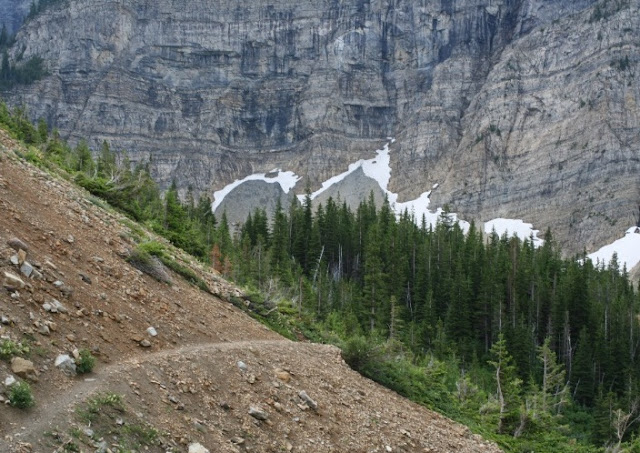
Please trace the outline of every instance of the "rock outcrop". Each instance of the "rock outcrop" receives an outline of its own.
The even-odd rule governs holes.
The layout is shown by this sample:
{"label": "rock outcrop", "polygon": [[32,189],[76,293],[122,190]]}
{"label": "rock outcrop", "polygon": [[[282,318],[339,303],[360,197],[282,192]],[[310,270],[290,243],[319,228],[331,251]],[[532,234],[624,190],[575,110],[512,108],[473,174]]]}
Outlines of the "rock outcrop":
{"label": "rock outcrop", "polygon": [[304,177],[295,190],[299,193],[346,169],[349,163],[370,155],[390,135],[398,139],[391,149],[392,178],[389,188],[403,199],[413,198],[440,182],[431,199],[435,205],[447,204],[464,218],[482,220],[500,216],[523,218],[542,230],[551,226],[559,240],[575,250],[594,247],[612,239],[621,228],[636,221],[640,191],[637,154],[640,92],[635,75],[638,64],[637,31],[640,27],[639,0],[424,0],[420,2],[372,1],[190,1],[100,0],[89,2],[71,0],[53,6],[21,28],[11,57],[42,56],[51,75],[33,85],[15,89],[8,96],[11,103],[25,103],[34,117],[42,117],[73,141],[87,136],[96,146],[106,139],[138,161],[152,158],[154,176],[166,187],[174,177],[183,191],[189,186],[206,194],[248,174],[282,168]]}

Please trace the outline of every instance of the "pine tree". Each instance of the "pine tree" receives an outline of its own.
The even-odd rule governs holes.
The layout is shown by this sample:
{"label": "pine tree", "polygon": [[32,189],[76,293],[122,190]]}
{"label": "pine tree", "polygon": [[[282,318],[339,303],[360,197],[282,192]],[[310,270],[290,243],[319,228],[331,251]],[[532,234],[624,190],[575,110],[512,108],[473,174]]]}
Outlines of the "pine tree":
{"label": "pine tree", "polygon": [[521,393],[522,380],[517,377],[516,369],[511,356],[508,351],[506,341],[502,333],[500,333],[498,339],[491,347],[490,353],[493,359],[487,362],[495,368],[496,394],[499,414],[497,432],[500,433],[512,432],[520,418],[520,407],[522,402]]}

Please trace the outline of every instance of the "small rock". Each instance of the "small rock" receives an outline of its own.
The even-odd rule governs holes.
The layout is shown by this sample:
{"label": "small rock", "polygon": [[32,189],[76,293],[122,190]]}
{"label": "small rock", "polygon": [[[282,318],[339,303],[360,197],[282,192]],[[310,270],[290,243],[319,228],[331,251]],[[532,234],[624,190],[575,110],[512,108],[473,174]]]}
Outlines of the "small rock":
{"label": "small rock", "polygon": [[9,375],[10,376],[7,376],[4,382],[4,385],[7,389],[18,382],[13,376]]}
{"label": "small rock", "polygon": [[44,263],[44,265],[49,267],[50,268],[54,270],[57,270],[57,266],[50,261],[48,260],[47,259]]}
{"label": "small rock", "polygon": [[20,298],[20,294],[17,291],[10,294],[12,295],[10,297],[15,300],[19,299]]}
{"label": "small rock", "polygon": [[20,268],[20,272],[25,276],[27,277],[27,278],[31,276],[34,270],[32,265],[26,261],[24,262],[23,262]]}
{"label": "small rock", "polygon": [[74,343],[76,340],[76,338],[74,334],[70,334],[66,335],[66,338],[69,342]]}
{"label": "small rock", "polygon": [[61,288],[64,284],[65,283],[59,280],[57,280],[53,282],[53,285],[57,288]]}
{"label": "small rock", "polygon": [[69,355],[65,354],[61,354],[57,356],[57,357],[54,363],[56,367],[60,368],[65,374],[72,375],[76,375],[76,366],[75,362]]}
{"label": "small rock", "polygon": [[25,262],[27,257],[27,253],[26,251],[21,249],[22,250],[19,250],[17,255],[18,257],[18,263],[21,265]]}
{"label": "small rock", "polygon": [[254,384],[256,381],[256,376],[253,374],[249,374],[247,377],[247,382],[250,384]]}
{"label": "small rock", "polygon": [[220,402],[220,406],[223,410],[227,411],[231,409],[230,405],[225,401],[221,401],[223,402]]}
{"label": "small rock", "polygon": [[28,245],[21,240],[17,238],[12,238],[7,241],[7,245],[8,245],[13,249],[17,251],[21,250],[28,251],[29,249]]}
{"label": "small rock", "polygon": [[69,234],[65,240],[69,243],[72,244],[75,242],[75,237],[71,234]]}
{"label": "small rock", "polygon": [[18,255],[16,254],[17,255],[13,255],[10,257],[10,261],[12,265],[17,266],[20,264]]}
{"label": "small rock", "polygon": [[210,451],[204,447],[204,446],[199,443],[190,443],[188,447],[188,453],[210,453]]}
{"label": "small rock", "polygon": [[86,436],[91,438],[92,437],[94,436],[94,432],[93,430],[89,428],[85,428],[83,431]]}
{"label": "small rock", "polygon": [[79,273],[79,275],[83,282],[87,283],[88,284],[92,284],[92,282],[91,278],[87,275],[83,273]]}
{"label": "small rock", "polygon": [[291,375],[287,371],[281,370],[276,370],[276,377],[283,382],[288,383],[291,379]]}
{"label": "small rock", "polygon": [[238,368],[243,372],[247,371],[248,369],[247,365],[242,361],[238,361],[237,364]]}
{"label": "small rock", "polygon": [[55,308],[56,312],[63,313],[68,313],[68,311],[66,307],[59,301],[56,299],[52,299],[50,302],[53,306]]}
{"label": "small rock", "polygon": [[393,450],[391,446],[385,446],[385,451],[389,453],[391,453]]}
{"label": "small rock", "polygon": [[4,272],[4,279],[3,286],[10,291],[14,291],[18,289],[24,289],[25,285],[24,281],[19,277],[12,273],[8,272]]}
{"label": "small rock", "polygon": [[11,322],[9,318],[7,316],[3,315],[1,316],[0,317],[0,323],[4,325],[9,325]]}
{"label": "small rock", "polygon": [[232,443],[236,445],[242,445],[245,443],[245,439],[237,436],[230,439],[231,443]]}
{"label": "small rock", "polygon": [[20,357],[14,357],[11,361],[11,371],[16,375],[23,378],[26,378],[31,375],[35,375],[36,371],[34,365],[31,361],[24,359]]}
{"label": "small rock", "polygon": [[147,348],[151,347],[151,343],[148,340],[144,339],[139,343],[141,347]]}
{"label": "small rock", "polygon": [[155,328],[153,327],[148,327],[146,330],[148,334],[152,337],[156,337],[158,334]]}
{"label": "small rock", "polygon": [[122,418],[118,418],[117,420],[116,418],[116,424],[119,426],[123,426],[125,423],[123,419]]}
{"label": "small rock", "polygon": [[46,325],[43,324],[38,327],[38,331],[41,335],[48,336],[50,335],[50,328]]}
{"label": "small rock", "polygon": [[72,287],[67,285],[64,285],[59,288],[59,289],[61,293],[64,297],[70,297],[73,293],[73,289]]}
{"label": "small rock", "polygon": [[258,420],[263,421],[267,420],[268,418],[268,413],[261,409],[261,408],[254,406],[250,406],[250,408],[248,412],[250,416],[251,416]]}
{"label": "small rock", "polygon": [[[42,306],[43,309],[48,312],[53,312],[54,308],[51,304],[47,302],[48,303],[44,303]],[[57,310],[56,311],[57,313]]]}
{"label": "small rock", "polygon": [[310,397],[309,398],[308,394],[303,390],[299,392],[299,397],[305,402],[307,406],[315,411],[316,409],[317,411],[317,402],[315,401]]}

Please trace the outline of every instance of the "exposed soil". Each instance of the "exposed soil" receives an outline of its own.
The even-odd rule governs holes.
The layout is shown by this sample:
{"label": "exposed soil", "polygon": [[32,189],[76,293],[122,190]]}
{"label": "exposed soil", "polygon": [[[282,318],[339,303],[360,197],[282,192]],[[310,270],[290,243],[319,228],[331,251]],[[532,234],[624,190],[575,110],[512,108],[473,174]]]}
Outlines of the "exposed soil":
{"label": "exposed soil", "polygon": [[[224,298],[241,293],[212,272],[177,252],[176,257],[193,268],[221,298],[207,294],[171,273],[172,284],[160,283],[130,266],[124,259],[134,246],[135,226],[68,182],[24,163],[11,151],[20,147],[0,130],[0,280],[6,271],[20,276],[20,269],[9,260],[16,252],[6,242],[15,237],[29,245],[27,259],[41,276],[22,277],[27,287],[14,291],[0,287],[0,314],[10,321],[0,327],[0,338],[29,342],[37,376],[31,380],[37,406],[25,411],[0,403],[0,452],[63,451],[72,431],[91,429],[77,412],[91,396],[110,392],[122,395],[128,411],[116,422],[120,425],[146,423],[161,432],[161,443],[148,444],[143,451],[187,451],[190,444],[198,442],[213,452],[278,452],[373,452],[378,451],[491,452],[500,450],[458,424],[409,401],[355,373],[344,362],[337,347],[289,341],[248,317]],[[92,351],[99,361],[92,374],[69,377],[53,365],[57,356],[83,347]],[[117,438],[106,438],[102,448],[87,435],[75,435],[81,451],[97,451],[106,447],[117,451]],[[42,306],[56,298],[69,312],[49,313]],[[9,361],[0,361],[0,394],[11,369]],[[265,411],[267,420],[259,420],[248,414],[251,407]],[[318,404],[315,410],[300,397],[301,390]],[[158,336],[149,335],[147,328],[154,327]],[[143,339],[151,346],[141,347]]]}

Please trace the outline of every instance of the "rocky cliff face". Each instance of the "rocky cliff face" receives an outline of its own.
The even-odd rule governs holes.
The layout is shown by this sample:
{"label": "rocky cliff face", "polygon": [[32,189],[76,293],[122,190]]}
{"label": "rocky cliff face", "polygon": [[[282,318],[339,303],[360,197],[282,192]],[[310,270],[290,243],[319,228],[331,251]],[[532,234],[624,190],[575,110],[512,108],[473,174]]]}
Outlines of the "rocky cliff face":
{"label": "rocky cliff face", "polygon": [[635,78],[638,58],[637,32],[640,28],[639,0],[453,0],[402,2],[397,0],[247,1],[98,0],[90,2],[70,0],[31,20],[20,32],[12,56],[43,56],[52,75],[38,83],[9,93],[11,103],[25,103],[34,117],[43,117],[72,140],[89,136],[95,145],[105,138],[137,160],[152,158],[155,175],[165,185],[174,177],[182,189],[209,192],[247,174],[281,168],[303,176],[298,192],[346,169],[349,163],[371,155],[389,135],[398,138],[391,150],[392,177],[390,189],[409,199],[439,183],[432,197],[434,205],[447,203],[464,217],[482,220],[498,216],[521,217],[542,229],[551,226],[559,239],[576,250],[606,242],[636,218],[640,187],[634,175],[637,170],[639,84]]}
{"label": "rocky cliff face", "polygon": [[12,34],[16,32],[29,12],[32,1],[30,0],[0,0],[0,29],[5,26],[8,32]]}

